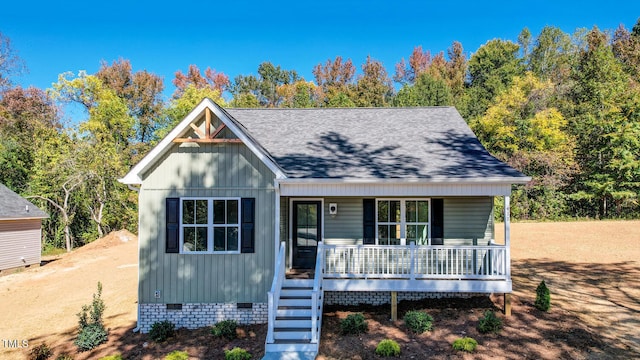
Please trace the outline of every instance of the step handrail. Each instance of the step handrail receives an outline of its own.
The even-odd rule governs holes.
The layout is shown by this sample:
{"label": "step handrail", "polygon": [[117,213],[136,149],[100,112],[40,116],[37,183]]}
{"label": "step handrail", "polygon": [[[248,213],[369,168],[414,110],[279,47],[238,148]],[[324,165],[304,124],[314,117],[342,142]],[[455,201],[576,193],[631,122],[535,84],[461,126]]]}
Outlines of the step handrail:
{"label": "step handrail", "polygon": [[279,251],[276,259],[274,276],[271,289],[268,293],[268,331],[266,341],[268,343],[275,343],[274,331],[277,309],[277,303],[279,300],[283,282],[285,277],[286,270],[285,257],[286,247],[285,242],[281,242]]}
{"label": "step handrail", "polygon": [[312,304],[311,335],[311,343],[319,343],[320,339],[322,319],[323,303],[323,292],[324,264],[324,250],[322,242],[318,242],[313,286],[312,295]]}

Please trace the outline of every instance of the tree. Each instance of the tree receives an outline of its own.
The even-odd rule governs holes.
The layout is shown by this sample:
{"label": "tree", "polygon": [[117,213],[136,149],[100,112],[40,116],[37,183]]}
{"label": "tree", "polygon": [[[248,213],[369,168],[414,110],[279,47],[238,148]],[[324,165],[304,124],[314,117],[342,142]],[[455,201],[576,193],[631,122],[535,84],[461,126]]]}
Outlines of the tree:
{"label": "tree", "polygon": [[453,97],[456,101],[462,97],[465,89],[466,76],[467,70],[467,60],[461,42],[454,41],[451,46],[447,51],[448,60],[446,65],[447,73],[446,78]]}
{"label": "tree", "polygon": [[27,89],[16,87],[5,90],[0,98],[0,182],[20,193],[26,190],[35,152],[42,144],[43,139],[53,136],[61,127],[58,110],[52,100],[46,93],[39,89],[31,87]]}
{"label": "tree", "polygon": [[572,42],[570,36],[558,28],[550,26],[545,26],[537,37],[529,58],[529,69],[539,78],[543,80],[550,80],[557,84],[565,83],[569,78],[572,66],[572,62],[575,52],[575,46]]}
{"label": "tree", "polygon": [[449,87],[444,79],[436,77],[428,73],[421,73],[413,86],[405,85],[397,94],[393,101],[394,106],[449,106],[453,104],[453,98]]}
{"label": "tree", "polygon": [[318,106],[320,89],[312,82],[307,82],[303,80],[299,80],[292,84],[288,84],[280,85],[277,89],[278,95],[283,99],[281,106],[288,108],[309,108]]}
{"label": "tree", "polygon": [[623,69],[633,78],[636,83],[640,82],[640,19],[638,19],[631,33],[621,24],[615,31],[612,44],[612,49],[615,57],[621,61],[623,65]]}
{"label": "tree", "polygon": [[610,210],[619,217],[626,210],[632,212],[638,208],[638,194],[640,190],[640,140],[640,95],[637,88],[630,86],[631,82],[629,77],[623,70],[621,63],[617,61],[605,33],[595,27],[587,34],[587,47],[581,51],[577,65],[572,73],[572,79],[576,82],[571,94],[574,105],[571,127],[577,139],[577,156],[582,172],[574,185],[576,192],[573,197],[577,202],[585,202],[584,208],[598,209],[597,213],[590,212],[587,214],[602,217],[611,216]]}
{"label": "tree", "polygon": [[338,56],[334,60],[328,59],[324,65],[318,64],[314,67],[313,72],[317,85],[321,90],[321,100],[327,107],[351,107],[355,106],[353,101],[355,84],[354,85],[355,67],[350,59],[343,61],[342,57]]}
{"label": "tree", "polygon": [[162,93],[164,86],[162,79],[157,75],[144,71],[133,72],[132,67],[129,60],[120,59],[109,65],[103,61],[99,70],[95,76],[102,82],[103,86],[110,89],[120,98],[124,100],[128,109],[129,116],[135,120],[135,135],[130,141],[143,147],[139,151],[145,153],[150,143],[154,141],[153,134],[161,124],[160,122],[163,106]]}
{"label": "tree", "polygon": [[284,70],[278,65],[277,67],[270,62],[262,62],[258,68],[258,76],[250,75],[246,76],[240,75],[235,78],[230,90],[235,98],[248,93],[253,94],[259,102],[261,106],[270,107],[280,107],[283,98],[277,92],[278,87],[283,85],[292,84],[301,79],[295,70]]}
{"label": "tree", "polygon": [[172,83],[177,87],[172,97],[176,98],[181,97],[186,88],[190,85],[193,85],[196,89],[209,88],[213,90],[217,90],[221,95],[228,89],[230,84],[228,76],[221,72],[220,73],[208,66],[203,77],[200,70],[196,65],[191,64],[186,75],[179,70],[175,73],[175,77]]}
{"label": "tree", "polygon": [[380,107],[387,106],[393,92],[392,84],[382,63],[368,56],[366,61],[362,66],[363,73],[358,77],[356,88],[356,97],[355,102],[358,107]]}
{"label": "tree", "polygon": [[395,69],[394,81],[403,84],[413,84],[419,76],[421,74],[426,72],[429,68],[432,61],[430,51],[423,51],[421,46],[414,47],[413,51],[409,58],[408,65],[403,58],[396,64]]}
{"label": "tree", "polygon": [[8,89],[11,84],[11,76],[22,73],[25,69],[23,61],[14,52],[12,48],[10,39],[0,32],[0,91]]}
{"label": "tree", "polygon": [[468,94],[470,98],[468,101],[467,117],[472,118],[483,114],[489,106],[491,102],[498,94],[509,86],[514,76],[522,75],[524,69],[522,63],[522,59],[518,57],[519,46],[510,41],[506,41],[494,39],[481,46],[471,57],[468,64],[470,90]]}
{"label": "tree", "polygon": [[512,208],[515,216],[523,218],[531,217],[536,218],[559,217],[566,209],[566,199],[561,192],[570,182],[576,171],[573,148],[574,140],[567,131],[567,120],[552,104],[554,85],[549,81],[541,81],[530,72],[521,77],[514,77],[512,85],[498,96],[483,116],[472,121],[470,125],[484,146],[494,155],[519,170],[533,177],[532,182],[525,187],[514,190],[514,203]]}

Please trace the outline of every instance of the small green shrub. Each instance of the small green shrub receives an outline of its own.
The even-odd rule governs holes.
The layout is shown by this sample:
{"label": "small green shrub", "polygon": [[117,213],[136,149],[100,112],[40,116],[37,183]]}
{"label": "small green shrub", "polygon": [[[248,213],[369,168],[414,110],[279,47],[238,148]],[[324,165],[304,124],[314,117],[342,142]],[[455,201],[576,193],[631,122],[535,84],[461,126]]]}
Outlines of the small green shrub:
{"label": "small green shrub", "polygon": [[187,352],[183,351],[176,350],[174,351],[173,351],[166,356],[165,355],[164,360],[188,360],[189,356]]}
{"label": "small green shrub", "polygon": [[102,316],[106,307],[101,297],[102,289],[102,284],[98,281],[97,288],[97,293],[93,293],[93,300],[91,305],[83,305],[80,313],[77,314],[79,321],[79,329],[78,336],[74,343],[79,349],[79,351],[88,351],[107,341],[108,333],[103,324]]}
{"label": "small green shrub", "polygon": [[345,319],[344,318],[340,323],[341,332],[343,335],[364,333],[368,331],[368,324],[363,314],[361,313],[349,314]]}
{"label": "small green shrub", "polygon": [[225,360],[250,360],[252,356],[249,352],[241,348],[237,347],[236,347],[231,350],[225,350]]}
{"label": "small green shrub", "polygon": [[393,340],[385,339],[380,342],[376,348],[375,353],[378,355],[386,357],[393,356],[400,356],[400,347],[398,343]]}
{"label": "small green shrub", "polygon": [[500,332],[502,325],[502,320],[496,316],[494,312],[490,310],[486,310],[482,318],[480,318],[477,328],[481,333],[487,333],[491,332],[496,333]]}
{"label": "small green shrub", "polygon": [[156,342],[163,342],[175,335],[175,325],[171,322],[167,320],[163,320],[165,321],[154,322],[150,328],[149,335],[152,340]]}
{"label": "small green shrub", "polygon": [[474,339],[469,337],[465,337],[463,338],[459,338],[454,341],[452,345],[454,350],[470,352],[476,351],[475,350],[477,346],[477,341]]}
{"label": "small green shrub", "polygon": [[536,289],[536,299],[534,305],[536,308],[542,311],[548,311],[550,307],[550,292],[543,279]]}
{"label": "small green shrub", "polygon": [[29,353],[29,360],[45,360],[52,356],[52,352],[50,348],[45,344],[44,343],[39,345],[32,348]]}
{"label": "small green shrub", "polygon": [[430,315],[423,311],[411,310],[405,314],[403,319],[406,325],[412,332],[420,334],[433,329],[433,319]]}
{"label": "small green shrub", "polygon": [[123,360],[123,357],[119,354],[114,354],[116,355],[111,355],[100,358],[100,360]]}
{"label": "small green shrub", "polygon": [[74,360],[74,359],[71,355],[65,354],[61,354],[56,357],[56,360]]}
{"label": "small green shrub", "polygon": [[211,332],[214,336],[227,338],[229,340],[234,340],[237,336],[236,331],[238,324],[235,320],[224,320],[219,322],[213,326]]}

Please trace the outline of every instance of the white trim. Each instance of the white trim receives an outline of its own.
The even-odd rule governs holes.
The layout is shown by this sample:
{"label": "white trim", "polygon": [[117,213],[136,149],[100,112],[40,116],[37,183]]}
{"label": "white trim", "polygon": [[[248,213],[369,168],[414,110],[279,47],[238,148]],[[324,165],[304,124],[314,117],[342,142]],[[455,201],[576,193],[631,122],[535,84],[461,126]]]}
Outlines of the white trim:
{"label": "white trim", "polygon": [[512,293],[512,280],[480,280],[448,279],[438,280],[406,279],[377,279],[373,280],[369,279],[324,279],[323,284],[324,291],[406,291],[429,292],[443,292],[462,293],[466,292],[475,293]]}
{"label": "white trim", "polygon": [[[242,228],[241,223],[242,215],[241,197],[197,197],[189,196],[179,198],[179,253],[187,255],[209,254],[212,255],[237,254],[241,254],[241,244],[242,238],[241,234]],[[203,227],[207,227],[207,251],[189,251],[184,249],[184,227],[182,215],[183,213],[183,202],[186,200],[207,200],[207,224],[189,224],[185,227],[195,227],[193,228]],[[237,236],[237,243],[238,249],[235,251],[214,251],[214,242],[215,228],[226,227],[237,227],[238,231]],[[226,213],[226,202],[233,199],[237,202],[238,222],[233,224],[214,224],[214,201],[225,200],[225,215]],[[225,237],[225,247],[228,245]]]}
{"label": "white trim", "polygon": [[474,196],[505,196],[511,193],[511,183],[431,183],[421,182],[383,181],[374,183],[350,182],[291,182],[287,179],[282,179],[280,183],[281,196],[300,197],[342,197],[346,196],[357,197],[437,197]]}
{"label": "white trim", "polygon": [[290,198],[289,201],[288,227],[289,228],[288,245],[288,250],[289,254],[288,259],[289,268],[293,268],[293,202],[318,201],[320,202],[320,211],[319,215],[321,216],[321,238],[319,241],[324,241],[325,232],[324,229],[324,198]]}
{"label": "white trim", "polygon": [[275,201],[274,207],[275,211],[274,217],[275,215],[274,223],[275,221],[274,236],[274,260],[278,257],[280,238],[281,234],[280,231],[280,227],[281,217],[280,219],[281,206],[280,201],[281,203],[280,192],[280,187],[278,179],[274,179]]}
{"label": "white trim", "polygon": [[276,175],[276,178],[282,178],[286,177],[280,168],[245,134],[243,130],[238,127],[216,103],[206,97],[175,127],[138,163],[122,178],[117,180],[124,184],[142,184],[141,175],[147,170],[170,149],[174,139],[182,135],[190,128],[190,124],[197,120],[205,109],[209,108],[221,122],[222,122]]}

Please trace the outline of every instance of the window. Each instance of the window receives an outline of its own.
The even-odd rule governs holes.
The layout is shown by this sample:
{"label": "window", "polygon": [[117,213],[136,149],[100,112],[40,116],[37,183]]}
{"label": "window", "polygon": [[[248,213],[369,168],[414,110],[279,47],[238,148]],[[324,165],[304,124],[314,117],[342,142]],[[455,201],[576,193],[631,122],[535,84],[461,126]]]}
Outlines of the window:
{"label": "window", "polygon": [[240,210],[239,205],[240,199],[236,198],[181,198],[180,245],[183,253],[239,253],[240,225]]}
{"label": "window", "polygon": [[416,245],[428,245],[429,233],[430,203],[428,199],[379,199],[377,202],[377,221],[376,226],[378,245],[407,245],[414,241]]}

